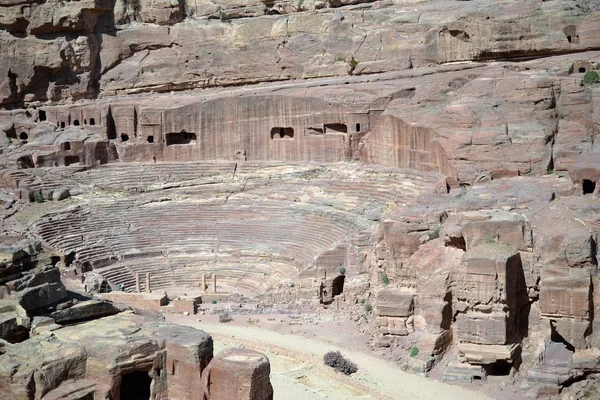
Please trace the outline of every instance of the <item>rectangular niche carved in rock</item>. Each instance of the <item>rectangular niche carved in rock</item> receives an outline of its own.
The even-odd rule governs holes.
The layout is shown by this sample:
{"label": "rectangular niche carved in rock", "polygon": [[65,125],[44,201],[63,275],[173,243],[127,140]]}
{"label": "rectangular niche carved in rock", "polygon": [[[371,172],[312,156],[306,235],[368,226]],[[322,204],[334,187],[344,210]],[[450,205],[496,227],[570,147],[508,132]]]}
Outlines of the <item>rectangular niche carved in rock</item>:
{"label": "rectangular niche carved in rock", "polygon": [[166,146],[176,145],[180,145],[193,144],[197,140],[196,133],[181,131],[183,132],[167,133],[166,136]]}
{"label": "rectangular niche carved in rock", "polygon": [[73,164],[77,164],[80,162],[80,158],[77,156],[66,156],[65,159],[65,166],[68,166]]}
{"label": "rectangular niche carved in rock", "polygon": [[286,140],[293,139],[294,137],[294,129],[291,127],[273,127],[271,130],[271,139],[274,140],[279,140],[283,139]]}
{"label": "rectangular niche carved in rock", "polygon": [[324,133],[324,129],[321,127],[308,127],[307,130],[310,136],[311,135],[323,135]]}
{"label": "rectangular niche carved in rock", "polygon": [[348,132],[346,124],[338,123],[334,123],[330,124],[325,124],[324,126],[325,130],[325,134],[338,133],[346,133]]}

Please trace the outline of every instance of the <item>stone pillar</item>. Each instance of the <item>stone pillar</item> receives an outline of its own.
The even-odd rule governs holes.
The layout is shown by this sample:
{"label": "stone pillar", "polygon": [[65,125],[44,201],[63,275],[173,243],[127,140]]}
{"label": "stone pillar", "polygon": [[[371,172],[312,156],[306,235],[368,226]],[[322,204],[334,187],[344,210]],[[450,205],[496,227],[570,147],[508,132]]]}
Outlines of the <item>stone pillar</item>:
{"label": "stone pillar", "polygon": [[201,289],[203,293],[206,293],[206,275],[204,274],[202,274],[201,281]]}
{"label": "stone pillar", "polygon": [[140,283],[140,276],[139,272],[136,272],[135,275],[135,281],[136,293],[140,293],[141,292]]}
{"label": "stone pillar", "polygon": [[216,274],[213,274],[213,291],[216,295],[217,291],[216,276]]}
{"label": "stone pillar", "polygon": [[150,273],[146,273],[146,292],[151,293],[150,278]]}

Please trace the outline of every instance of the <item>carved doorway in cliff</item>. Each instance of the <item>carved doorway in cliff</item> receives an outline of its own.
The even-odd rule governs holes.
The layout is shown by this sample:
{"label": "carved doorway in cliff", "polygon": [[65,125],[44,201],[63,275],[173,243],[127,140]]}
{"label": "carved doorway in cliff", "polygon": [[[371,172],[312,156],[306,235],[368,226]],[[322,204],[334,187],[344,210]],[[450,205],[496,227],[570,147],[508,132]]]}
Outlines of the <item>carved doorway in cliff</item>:
{"label": "carved doorway in cliff", "polygon": [[345,277],[344,275],[341,275],[333,279],[332,286],[332,296],[334,297],[338,295],[343,293],[343,289],[344,285]]}
{"label": "carved doorway in cliff", "polygon": [[150,387],[152,380],[147,371],[133,371],[133,372],[123,375],[120,390],[120,400],[149,400],[151,391]]}
{"label": "carved doorway in cliff", "polygon": [[596,182],[587,179],[583,179],[582,185],[583,193],[584,195],[594,193],[596,188]]}

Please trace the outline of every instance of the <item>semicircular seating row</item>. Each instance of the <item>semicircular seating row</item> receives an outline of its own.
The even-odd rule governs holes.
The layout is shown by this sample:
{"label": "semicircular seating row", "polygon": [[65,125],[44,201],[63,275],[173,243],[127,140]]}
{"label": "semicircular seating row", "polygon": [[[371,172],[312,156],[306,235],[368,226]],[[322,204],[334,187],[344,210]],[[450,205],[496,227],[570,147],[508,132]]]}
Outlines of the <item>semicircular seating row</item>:
{"label": "semicircular seating row", "polygon": [[[220,287],[230,291],[257,294],[274,282],[307,267],[322,253],[342,243],[348,243],[360,232],[373,226],[376,222],[363,216],[367,210],[381,208],[392,202],[399,203],[410,201],[425,188],[432,188],[436,178],[411,171],[368,174],[356,182],[351,174],[336,174],[326,171],[320,175],[306,177],[283,174],[274,178],[260,174],[241,183],[233,180],[164,191],[179,200],[158,201],[142,196],[93,200],[74,209],[48,214],[35,223],[32,230],[49,246],[66,254],[76,252],[79,260],[92,266],[114,285],[124,285],[127,291],[134,290],[135,273],[151,273],[153,290],[171,287],[199,287],[202,274],[218,273]],[[114,176],[115,166],[89,171],[87,183],[111,182],[106,175]],[[194,169],[170,165],[164,169],[176,175],[182,170]],[[119,168],[131,172],[136,171],[135,166],[123,165]],[[134,182],[137,174],[124,173]],[[146,164],[144,170],[154,170]]]}

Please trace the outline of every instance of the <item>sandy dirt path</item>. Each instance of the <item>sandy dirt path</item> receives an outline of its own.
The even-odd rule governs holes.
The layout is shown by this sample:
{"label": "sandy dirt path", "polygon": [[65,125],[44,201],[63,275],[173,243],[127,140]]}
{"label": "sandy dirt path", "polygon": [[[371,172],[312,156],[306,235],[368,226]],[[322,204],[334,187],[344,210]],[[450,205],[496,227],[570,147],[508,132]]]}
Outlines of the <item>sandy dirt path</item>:
{"label": "sandy dirt path", "polygon": [[[267,353],[272,363],[272,378],[276,400],[313,400],[317,398],[338,399],[451,400],[468,400],[491,399],[485,395],[462,387],[449,385],[402,371],[398,365],[355,350],[344,348],[296,335],[279,333],[253,326],[239,326],[209,322],[199,322],[191,316],[186,317],[182,316],[168,315],[167,320],[201,329],[212,335],[216,343],[216,352],[229,345],[237,345],[251,348]],[[323,365],[322,358],[325,353],[336,349],[358,365],[359,371],[349,377],[340,374]]]}

